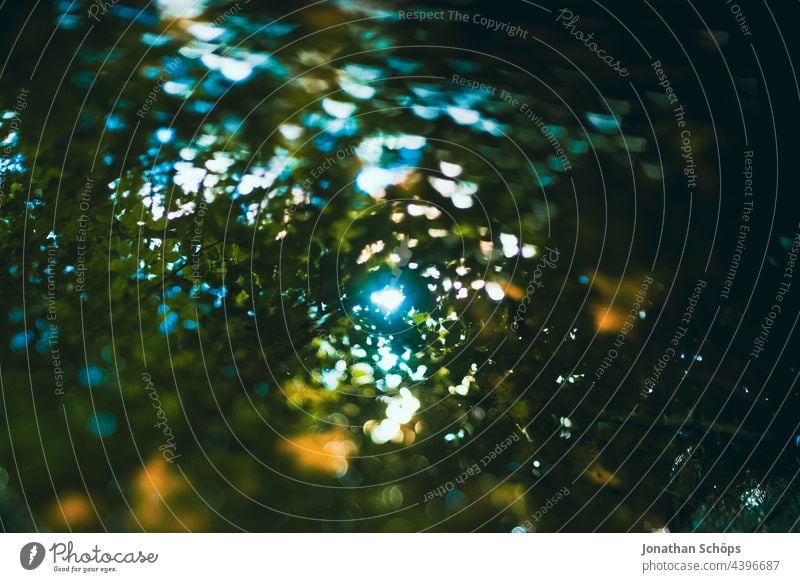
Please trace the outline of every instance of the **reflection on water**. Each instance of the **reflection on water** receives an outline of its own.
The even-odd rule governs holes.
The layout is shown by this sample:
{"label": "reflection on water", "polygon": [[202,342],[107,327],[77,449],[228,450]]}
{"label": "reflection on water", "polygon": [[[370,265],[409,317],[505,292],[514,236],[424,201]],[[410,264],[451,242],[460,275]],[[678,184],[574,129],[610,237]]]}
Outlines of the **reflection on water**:
{"label": "reflection on water", "polygon": [[[571,493],[532,529],[658,529],[679,508],[707,468],[690,452],[703,419],[675,431],[671,421],[692,416],[691,399],[660,396],[641,398],[638,376],[626,377],[672,279],[668,264],[682,249],[667,241],[655,272],[648,254],[660,241],[660,166],[642,104],[612,92],[600,95],[565,71],[549,51],[483,30],[399,25],[396,12],[376,3],[343,1],[285,12],[253,2],[160,0],[144,10],[122,3],[91,19],[85,3],[53,3],[58,42],[76,56],[59,91],[44,76],[62,70],[59,58],[49,58],[31,85],[36,114],[7,102],[1,121],[4,224],[26,220],[26,255],[7,256],[2,267],[24,291],[9,304],[9,373],[22,381],[27,357],[37,393],[47,401],[37,420],[52,440],[69,428],[70,438],[46,451],[53,483],[41,478],[30,517],[3,509],[12,527],[141,529],[518,530],[533,511],[566,485]],[[627,343],[601,383],[593,373],[623,327]],[[683,345],[668,382],[685,377],[689,360],[702,363],[694,337]],[[424,494],[489,457],[481,472],[430,500]],[[161,460],[162,423],[167,418],[182,460],[176,464]],[[138,378],[144,370],[151,374],[164,418],[152,408]],[[675,529],[691,529],[691,516],[704,512],[700,496],[681,510]],[[766,498],[749,489],[742,502],[755,512]],[[55,361],[65,377],[63,394],[52,394]],[[658,282],[639,303],[636,298],[647,272]],[[637,218],[647,224],[630,255]],[[632,202],[630,168],[635,172],[639,209]],[[624,326],[632,304],[641,304],[629,329]],[[59,113],[39,128],[51,102]],[[28,418],[29,401],[10,405]],[[522,438],[495,453],[510,433]],[[31,43],[46,41],[43,33],[30,31]],[[667,111],[654,93],[652,111]],[[639,460],[625,464],[632,449]]]}

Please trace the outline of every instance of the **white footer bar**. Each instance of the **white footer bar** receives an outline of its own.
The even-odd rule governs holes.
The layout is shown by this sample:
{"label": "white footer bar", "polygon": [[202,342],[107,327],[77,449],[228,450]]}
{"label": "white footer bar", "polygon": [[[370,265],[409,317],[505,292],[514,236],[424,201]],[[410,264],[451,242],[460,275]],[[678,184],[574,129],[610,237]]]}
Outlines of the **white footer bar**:
{"label": "white footer bar", "polygon": [[494,582],[502,580],[649,580],[726,580],[800,581],[800,536],[794,534],[335,534],[0,534],[0,580],[105,580],[114,581],[169,580],[171,576],[201,575],[201,580],[284,580],[338,582],[371,581],[386,582],[447,580],[457,582]]}

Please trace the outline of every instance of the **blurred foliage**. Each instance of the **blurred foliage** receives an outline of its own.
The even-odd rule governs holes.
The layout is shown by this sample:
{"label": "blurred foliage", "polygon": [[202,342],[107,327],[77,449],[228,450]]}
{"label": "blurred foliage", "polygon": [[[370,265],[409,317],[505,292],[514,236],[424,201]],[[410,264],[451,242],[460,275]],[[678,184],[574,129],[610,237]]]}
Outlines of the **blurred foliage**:
{"label": "blurred foliage", "polygon": [[[709,247],[710,228],[664,234],[654,219],[664,207],[652,133],[673,131],[668,107],[652,102],[655,129],[604,69],[595,72],[608,100],[570,76],[554,54],[464,26],[449,28],[447,44],[464,49],[419,48],[441,37],[433,28],[400,26],[377,4],[342,2],[304,9],[277,22],[280,8],[208,2],[192,17],[174,18],[177,2],[159,2],[142,10],[120,3],[96,25],[81,4],[47,3],[36,15],[58,28],[46,59],[36,62],[49,27],[24,28],[25,45],[11,54],[18,67],[4,76],[2,139],[13,122],[19,129],[2,158],[4,197],[0,206],[0,290],[5,299],[0,350],[5,439],[0,440],[0,518],[6,531],[42,530],[510,531],[566,485],[571,493],[535,525],[536,530],[691,530],[795,528],[797,448],[787,447],[797,417],[767,400],[786,391],[775,382],[746,392],[730,367],[717,368],[740,306],[726,307],[698,362],[686,373],[714,310],[698,313],[677,361],[665,371],[654,394],[641,398],[641,384],[682,318],[683,306],[697,279],[725,272],[724,258],[703,276],[704,257],[684,249]],[[543,116],[574,167],[565,173],[542,129],[507,102],[451,83],[454,73],[506,89]],[[648,273],[654,280],[623,349],[601,382],[591,378],[609,351]],[[662,152],[671,197],[666,223],[682,225],[689,200],[681,192],[678,150]],[[701,170],[713,176],[711,133],[706,119],[692,119]],[[369,298],[386,286],[402,286],[406,302],[397,314],[380,313]],[[693,222],[713,224],[715,194],[711,182],[697,196]],[[518,327],[511,327],[538,267],[544,274]],[[481,472],[426,502],[425,498],[478,463]],[[546,38],[553,27],[509,11]],[[556,264],[542,268],[546,248],[559,249]],[[682,97],[690,104],[698,92],[683,80]],[[9,97],[28,88],[24,111]],[[519,439],[496,453],[510,434]]]}

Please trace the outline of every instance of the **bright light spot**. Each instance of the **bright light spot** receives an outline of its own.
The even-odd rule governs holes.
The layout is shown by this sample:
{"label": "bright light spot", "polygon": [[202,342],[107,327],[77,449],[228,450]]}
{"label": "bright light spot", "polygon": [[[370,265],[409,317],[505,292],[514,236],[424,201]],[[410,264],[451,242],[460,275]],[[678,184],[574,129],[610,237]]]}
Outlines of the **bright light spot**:
{"label": "bright light spot", "polygon": [[202,147],[209,147],[217,142],[217,136],[207,133],[200,136],[195,140],[197,144]]}
{"label": "bright light spot", "polygon": [[243,80],[250,76],[253,70],[253,64],[246,62],[237,60],[229,57],[225,57],[211,53],[207,53],[201,57],[201,60],[209,69],[218,71],[228,79],[235,82]]}
{"label": "bright light spot", "polygon": [[383,198],[385,195],[385,188],[390,185],[397,185],[406,179],[411,172],[406,168],[395,168],[390,170],[374,166],[368,166],[360,170],[356,177],[356,185],[361,191],[366,193],[375,198]]}
{"label": "bright light spot", "polygon": [[585,114],[587,121],[603,133],[611,133],[620,130],[620,122],[618,118],[612,114],[608,115],[593,113],[587,113]]}
{"label": "bright light spot", "polygon": [[188,32],[198,39],[202,41],[208,42],[212,41],[223,34],[224,30],[205,23],[195,23],[189,27]]}
{"label": "bright light spot", "polygon": [[490,119],[481,119],[478,126],[481,130],[485,131],[490,134],[496,136],[500,136],[507,132],[507,126],[502,125],[495,121]]}
{"label": "bright light spot", "polygon": [[408,423],[412,418],[414,413],[419,409],[420,405],[419,400],[415,398],[407,388],[401,388],[399,396],[391,398],[387,398],[388,402],[386,413],[387,420],[392,420],[400,424]]}
{"label": "bright light spot", "polygon": [[235,82],[242,81],[251,75],[253,68],[251,64],[233,59],[225,58],[221,65],[220,72],[228,79]]}
{"label": "bright light spot", "polygon": [[461,174],[463,170],[462,166],[454,163],[440,162],[440,168],[443,174],[448,177],[453,178]]}
{"label": "bright light spot", "polygon": [[266,189],[270,187],[274,181],[274,177],[270,175],[265,175],[262,171],[258,174],[247,174],[242,177],[237,187],[238,192],[243,195],[248,195],[257,187]]}
{"label": "bright light spot", "polygon": [[340,119],[345,119],[352,116],[352,115],[356,110],[356,104],[337,101],[327,98],[322,101],[322,108],[331,116]]}
{"label": "bright light spot", "polygon": [[748,490],[746,490],[741,494],[740,499],[747,508],[755,508],[762,504],[766,498],[766,492],[758,487]]}
{"label": "bright light spot", "polygon": [[455,207],[461,209],[467,209],[473,207],[473,201],[471,195],[459,194],[454,194],[451,199]]}
{"label": "bright light spot", "polygon": [[388,352],[383,354],[380,358],[377,363],[378,367],[385,371],[389,370],[395,366],[398,360],[398,355]]}
{"label": "bright light spot", "polygon": [[213,159],[205,161],[205,167],[210,171],[216,173],[222,173],[226,171],[234,164],[234,160],[229,157],[225,154],[221,152],[215,152],[213,158]]}
{"label": "bright light spot", "polygon": [[379,444],[384,444],[395,438],[401,431],[400,423],[396,421],[387,418],[374,427],[370,435],[374,443]]}
{"label": "bright light spot", "polygon": [[356,98],[363,99],[368,99],[374,96],[376,89],[365,83],[378,79],[381,75],[380,70],[365,67],[353,66],[347,65],[345,70],[339,73],[339,84],[345,92]]}
{"label": "bright light spot", "polygon": [[179,153],[180,157],[184,160],[191,161],[195,159],[197,151],[191,148],[182,148]]}
{"label": "bright light spot", "polygon": [[466,209],[472,207],[473,204],[472,195],[476,193],[478,189],[477,184],[472,182],[456,182],[452,180],[433,177],[429,177],[429,183],[443,196],[451,199],[454,205],[460,209]]}
{"label": "bright light spot", "polygon": [[456,190],[456,182],[449,180],[433,177],[429,177],[429,181],[432,186],[441,194],[446,197],[451,196]]}
{"label": "bright light spot", "polygon": [[189,19],[198,17],[206,10],[207,0],[157,0],[157,4],[162,14],[162,18],[184,18]]}
{"label": "bright light spot", "polygon": [[303,133],[303,129],[301,126],[293,124],[282,124],[279,128],[280,133],[288,140],[295,140],[299,138]]}
{"label": "bright light spot", "polygon": [[188,97],[191,93],[192,87],[186,83],[182,83],[173,81],[167,81],[163,86],[164,91],[169,94],[172,95]]}
{"label": "bright light spot", "polygon": [[414,381],[419,382],[425,380],[425,375],[427,371],[427,366],[423,365],[419,365],[414,373],[409,373],[409,378]]}
{"label": "bright light spot", "polygon": [[427,143],[427,139],[423,136],[404,134],[400,134],[398,135],[388,136],[385,140],[386,147],[393,150],[404,149],[417,150],[423,148]]}
{"label": "bright light spot", "polygon": [[461,125],[472,125],[480,120],[480,114],[476,111],[459,107],[451,106],[447,106],[447,112],[455,122]]}
{"label": "bright light spot", "polygon": [[331,390],[335,390],[338,388],[339,382],[344,373],[337,370],[324,370],[322,373],[322,383],[326,389]]}
{"label": "bright light spot", "polygon": [[485,289],[488,295],[492,300],[496,301],[500,301],[504,298],[505,294],[503,289],[501,285],[495,282],[490,282],[485,284]]}
{"label": "bright light spot", "polygon": [[436,119],[439,116],[440,112],[437,108],[431,107],[427,107],[416,104],[412,106],[412,110],[414,114],[423,119],[430,120]]}
{"label": "bright light spot", "polygon": [[431,277],[435,279],[436,279],[440,278],[441,274],[439,270],[434,266],[429,266],[422,274],[423,277]]}
{"label": "bright light spot", "polygon": [[519,251],[518,243],[518,239],[515,235],[511,234],[502,233],[500,236],[500,241],[502,246],[502,250],[505,256],[509,258],[516,256]]}
{"label": "bright light spot", "polygon": [[371,302],[386,314],[390,314],[397,310],[406,298],[402,291],[394,288],[387,287],[382,290],[373,292],[370,297]]}
{"label": "bright light spot", "polygon": [[373,369],[369,364],[363,363],[358,363],[351,366],[350,371],[351,372],[352,384],[356,386],[360,386],[373,383],[374,382]]}
{"label": "bright light spot", "polygon": [[441,215],[441,211],[437,208],[429,206],[413,204],[408,204],[408,211],[409,215],[414,216],[425,216],[428,220],[433,220],[437,218]]}
{"label": "bright light spot", "polygon": [[388,389],[393,389],[397,388],[400,384],[402,380],[402,376],[398,374],[387,374],[385,378],[385,382]]}
{"label": "bright light spot", "polygon": [[456,386],[450,386],[449,391],[452,394],[456,394],[464,396],[469,392],[470,385],[475,382],[475,378],[471,375],[467,375],[462,379],[461,383]]}
{"label": "bright light spot", "polygon": [[163,144],[170,143],[174,138],[176,134],[176,130],[169,128],[161,128],[156,131],[156,137],[159,142]]}
{"label": "bright light spot", "polygon": [[182,187],[185,193],[197,193],[201,183],[207,173],[205,169],[194,167],[191,163],[185,162],[176,162],[174,165],[176,172],[174,179],[175,184]]}
{"label": "bright light spot", "polygon": [[373,255],[382,251],[385,247],[384,241],[380,240],[365,246],[362,250],[357,260],[357,264],[362,264],[368,261]]}
{"label": "bright light spot", "polygon": [[343,84],[342,88],[345,92],[358,99],[368,99],[374,96],[376,89],[366,84]]}
{"label": "bright light spot", "polygon": [[319,357],[332,356],[336,356],[337,352],[336,348],[328,341],[324,339],[320,341],[320,345],[317,353]]}

